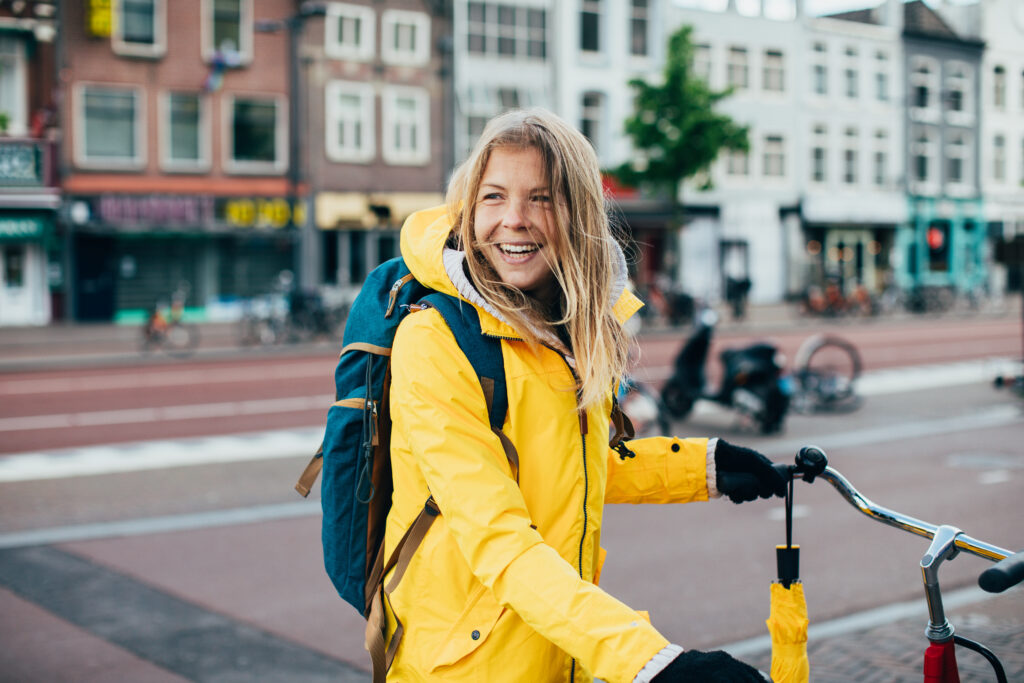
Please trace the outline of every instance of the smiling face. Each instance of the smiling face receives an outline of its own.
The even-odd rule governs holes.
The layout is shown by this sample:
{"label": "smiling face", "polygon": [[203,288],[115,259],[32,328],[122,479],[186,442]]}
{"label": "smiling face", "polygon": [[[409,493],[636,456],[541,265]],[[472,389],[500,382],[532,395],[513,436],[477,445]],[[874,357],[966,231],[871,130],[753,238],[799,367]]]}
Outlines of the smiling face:
{"label": "smiling face", "polygon": [[492,152],[483,173],[475,204],[474,233],[477,246],[504,284],[515,287],[544,303],[553,303],[561,292],[550,265],[555,259],[556,227],[554,201],[550,193],[549,181],[540,151],[533,147],[497,147]]}

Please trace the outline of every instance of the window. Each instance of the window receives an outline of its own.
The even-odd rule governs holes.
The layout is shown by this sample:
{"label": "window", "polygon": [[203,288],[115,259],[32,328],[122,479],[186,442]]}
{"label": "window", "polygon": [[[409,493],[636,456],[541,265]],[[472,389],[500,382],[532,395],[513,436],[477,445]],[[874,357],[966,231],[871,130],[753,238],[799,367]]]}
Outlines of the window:
{"label": "window", "polygon": [[780,135],[768,135],[764,137],[763,174],[768,177],[783,177],[785,174],[785,158],[783,137]]}
{"label": "window", "polygon": [[603,97],[601,93],[595,92],[587,92],[582,95],[581,108],[581,123],[580,130],[590,141],[595,150],[599,150],[599,142],[601,131],[601,124],[603,116]]}
{"label": "window", "polygon": [[969,86],[971,75],[971,69],[965,64],[958,62],[952,62],[948,68],[948,75],[946,81],[945,104],[947,111],[967,114],[969,106]]}
{"label": "window", "polygon": [[1006,106],[1006,72],[1004,66],[996,65],[993,71],[993,106],[997,109],[1004,110]]}
{"label": "window", "polygon": [[827,132],[827,128],[823,125],[818,125],[814,127],[813,136],[813,143],[811,159],[811,180],[818,183],[824,183],[827,179],[827,151],[828,147]]}
{"label": "window", "polygon": [[382,93],[382,156],[387,163],[399,165],[416,165],[426,163],[429,159],[430,146],[429,113],[429,98],[426,90],[420,88],[392,86],[384,89]]}
{"label": "window", "polygon": [[235,66],[251,59],[253,22],[252,0],[204,0],[204,57],[209,61],[219,60],[229,66]]}
{"label": "window", "polygon": [[112,46],[115,53],[139,56],[160,56],[164,54],[166,42],[166,32],[164,0],[115,0],[114,10],[116,19],[113,23]]}
{"label": "window", "polygon": [[843,182],[850,185],[858,184],[858,144],[859,136],[856,128],[851,127],[846,129],[845,134],[845,146],[843,154]]}
{"label": "window", "polygon": [[730,47],[729,52],[727,68],[727,86],[740,90],[746,89],[748,85],[748,57],[746,48],[736,47]]}
{"label": "window", "polygon": [[948,136],[946,151],[946,166],[947,172],[946,183],[959,185],[968,182],[968,149],[967,134],[963,132],[954,132]]}
{"label": "window", "polygon": [[884,52],[877,52],[876,57],[875,92],[876,101],[885,102],[889,100],[889,72],[888,55]]}
{"label": "window", "polygon": [[811,80],[812,90],[814,94],[823,95],[827,94],[827,49],[825,43],[814,43],[812,50],[812,69]]}
{"label": "window", "polygon": [[[358,61],[370,61],[375,55],[375,16],[373,10],[368,7],[331,2],[327,6],[327,12],[325,20],[325,38],[324,46],[326,55],[331,58]],[[387,42],[386,30],[383,41]]]}
{"label": "window", "polygon": [[763,76],[764,80],[763,87],[764,91],[781,92],[784,90],[784,61],[783,52],[779,50],[765,50],[764,55]]}
{"label": "window", "polygon": [[8,288],[22,288],[25,284],[25,248],[23,244],[7,244],[3,250],[4,258],[3,281],[4,285]]}
{"label": "window", "polygon": [[938,78],[937,69],[932,61],[919,58],[915,60],[910,77],[911,83],[911,106],[919,109],[931,109],[937,105]]}
{"label": "window", "polygon": [[280,173],[285,169],[287,162],[285,149],[286,129],[281,105],[283,98],[237,96],[230,99],[228,142],[230,151],[227,166],[229,171],[243,173]]}
{"label": "window", "polygon": [[546,60],[546,10],[483,2],[468,2],[467,7],[467,50],[473,54],[519,59]]}
{"label": "window", "polygon": [[79,105],[78,130],[82,133],[77,140],[76,149],[79,163],[90,166],[109,167],[141,167],[145,160],[142,101],[138,89],[91,86],[82,87]]}
{"label": "window", "polygon": [[857,67],[857,52],[855,48],[851,47],[847,47],[845,51],[846,65],[844,71],[845,93],[847,98],[856,99],[859,95],[858,85],[859,77],[859,71]]}
{"label": "window", "polygon": [[996,134],[993,140],[993,158],[992,176],[995,181],[1002,182],[1006,180],[1006,138],[1001,134]]}
{"label": "window", "polygon": [[172,92],[166,94],[163,99],[162,118],[162,166],[172,170],[198,170],[208,167],[208,138],[204,100],[198,93]]}
{"label": "window", "polygon": [[877,130],[875,133],[875,149],[873,157],[873,181],[875,186],[881,188],[886,185],[888,174],[888,133],[884,130]]}
{"label": "window", "polygon": [[374,89],[370,84],[339,81],[330,81],[325,88],[326,155],[334,162],[364,163],[372,160],[375,154]]}
{"label": "window", "polygon": [[1022,71],[1020,81],[1019,83],[1020,87],[1020,94],[1021,98],[1020,105],[1022,110],[1024,110],[1024,71]]}
{"label": "window", "polygon": [[919,183],[929,184],[933,182],[932,173],[933,160],[935,152],[934,145],[934,136],[927,127],[919,127],[915,133],[911,149],[912,159],[912,178]]}
{"label": "window", "polygon": [[630,34],[630,54],[643,57],[649,54],[648,38],[649,16],[649,0],[631,0]]}
{"label": "window", "polygon": [[600,52],[600,30],[601,0],[581,0],[580,23],[580,50],[588,52]]}
{"label": "window", "polygon": [[387,10],[382,14],[381,23],[381,51],[383,60],[388,63],[407,65],[422,65],[428,63],[430,56],[430,19],[427,14],[420,12],[393,10]]}
{"label": "window", "polygon": [[23,135],[27,129],[27,117],[25,51],[24,41],[16,37],[14,33],[0,32],[0,102],[9,119],[7,133],[11,135]]}
{"label": "window", "polygon": [[706,44],[695,44],[693,47],[693,60],[692,69],[695,76],[709,83],[711,79],[711,72],[712,68],[711,59],[711,46]]}
{"label": "window", "polygon": [[738,150],[730,150],[726,152],[726,171],[729,176],[749,176],[749,153]]}

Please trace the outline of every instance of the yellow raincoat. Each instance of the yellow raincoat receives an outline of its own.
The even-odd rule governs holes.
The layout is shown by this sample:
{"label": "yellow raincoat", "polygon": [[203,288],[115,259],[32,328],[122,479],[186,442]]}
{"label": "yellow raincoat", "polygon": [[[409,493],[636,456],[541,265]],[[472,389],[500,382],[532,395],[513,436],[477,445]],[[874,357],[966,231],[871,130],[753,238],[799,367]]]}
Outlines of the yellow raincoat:
{"label": "yellow raincoat", "polygon": [[[441,510],[386,606],[388,639],[400,620],[405,632],[388,677],[397,681],[590,681],[595,675],[611,683],[628,682],[668,642],[643,616],[596,586],[604,551],[599,546],[604,503],[680,503],[707,499],[707,439],[651,438],[630,442],[637,457],[624,460],[608,446],[611,397],[582,416],[577,413],[570,364],[553,348],[529,349],[515,329],[478,307],[483,333],[501,337],[509,405],[504,431],[516,447],[520,459],[517,485],[497,436],[489,428],[485,401],[477,376],[437,311],[429,309],[408,316],[399,329],[393,345],[391,402],[394,497],[386,528],[386,557],[432,494]],[[414,275],[425,285],[447,293],[457,294],[441,257],[450,229],[443,207],[411,215],[401,233],[402,254]],[[615,313],[622,322],[642,306],[626,291],[615,304]]]}

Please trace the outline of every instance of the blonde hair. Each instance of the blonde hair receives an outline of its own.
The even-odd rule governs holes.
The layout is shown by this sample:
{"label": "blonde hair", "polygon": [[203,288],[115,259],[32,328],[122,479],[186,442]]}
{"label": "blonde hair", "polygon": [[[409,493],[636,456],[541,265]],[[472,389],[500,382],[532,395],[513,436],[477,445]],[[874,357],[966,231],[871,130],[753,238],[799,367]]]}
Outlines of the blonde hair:
{"label": "blonde hair", "polygon": [[[532,343],[541,343],[533,330],[564,326],[576,364],[578,405],[583,409],[607,399],[607,392],[625,372],[628,356],[628,337],[612,312],[612,283],[617,274],[617,249],[607,215],[598,161],[590,144],[584,136],[553,113],[540,109],[510,111],[491,119],[468,159],[456,169],[448,189],[447,203],[457,245],[466,251],[469,274],[483,297]],[[501,282],[476,243],[474,228],[475,206],[483,175],[493,150],[504,147],[537,149],[547,172],[554,209],[554,257],[549,263],[562,291],[561,311],[550,311],[520,290]]]}

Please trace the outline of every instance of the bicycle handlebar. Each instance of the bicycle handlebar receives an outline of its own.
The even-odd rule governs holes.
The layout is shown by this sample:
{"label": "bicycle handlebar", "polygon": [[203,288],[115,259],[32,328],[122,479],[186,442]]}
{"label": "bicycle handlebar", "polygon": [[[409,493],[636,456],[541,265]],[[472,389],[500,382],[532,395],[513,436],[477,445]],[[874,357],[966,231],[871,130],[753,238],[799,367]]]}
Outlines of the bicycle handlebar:
{"label": "bicycle handlebar", "polygon": [[[954,553],[961,550],[992,561],[997,561],[996,565],[986,570],[979,578],[979,585],[988,592],[1002,592],[1024,580],[1024,551],[1016,553],[972,537],[953,527],[936,525],[876,504],[859,492],[841,473],[827,465],[827,457],[822,449],[814,446],[806,446],[796,455],[796,465],[775,465],[779,472],[791,479],[800,478],[811,483],[817,476],[827,481],[855,508],[873,520],[933,540],[938,532],[942,541],[951,545]],[[927,563],[923,559],[922,568]],[[925,560],[931,561],[927,554]]]}

